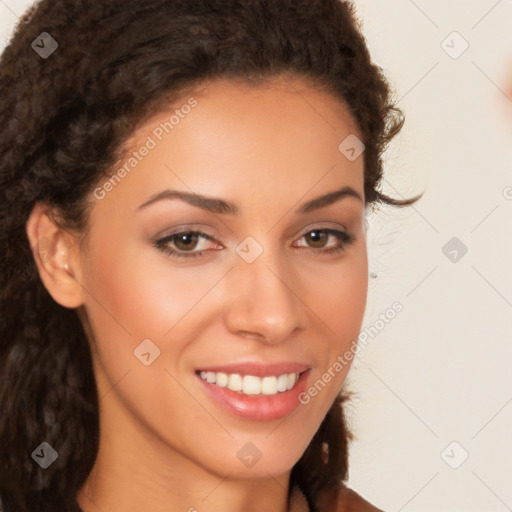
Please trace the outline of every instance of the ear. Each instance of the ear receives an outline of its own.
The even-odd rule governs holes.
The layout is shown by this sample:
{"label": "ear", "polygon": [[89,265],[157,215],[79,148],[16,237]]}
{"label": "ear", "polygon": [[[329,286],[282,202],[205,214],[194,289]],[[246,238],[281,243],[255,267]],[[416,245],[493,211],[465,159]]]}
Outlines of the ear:
{"label": "ear", "polygon": [[39,202],[33,207],[26,225],[26,232],[41,280],[53,299],[62,306],[70,308],[77,308],[83,304],[83,295],[80,276],[80,264],[78,248],[78,238],[67,231],[55,220],[56,216],[51,207],[45,203]]}

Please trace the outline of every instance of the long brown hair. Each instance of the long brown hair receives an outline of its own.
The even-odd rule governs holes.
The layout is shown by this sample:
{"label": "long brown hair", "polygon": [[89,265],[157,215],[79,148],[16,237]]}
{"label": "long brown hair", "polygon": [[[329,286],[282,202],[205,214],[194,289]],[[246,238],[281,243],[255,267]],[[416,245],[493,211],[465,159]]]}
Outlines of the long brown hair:
{"label": "long brown hair", "polygon": [[[53,300],[39,278],[24,226],[35,203],[43,200],[55,208],[64,226],[83,231],[87,226],[87,200],[97,183],[111,172],[123,142],[150,112],[188,86],[217,78],[260,80],[287,72],[324,87],[350,107],[364,142],[364,188],[366,204],[411,205],[417,198],[397,201],[379,192],[383,169],[381,154],[403,125],[403,117],[392,101],[389,85],[379,67],[373,64],[350,2],[335,0],[112,0],[98,3],[91,0],[42,0],[27,11],[19,22],[0,59],[0,264],[0,492],[5,512],[80,511],[76,496],[95,462],[99,440],[98,397],[87,338],[76,310],[62,307]],[[349,432],[342,409],[346,394],[337,398],[291,475],[292,482],[299,485],[314,511],[321,491],[346,481]],[[47,470],[34,463],[30,455],[43,440],[58,449],[58,458]]]}

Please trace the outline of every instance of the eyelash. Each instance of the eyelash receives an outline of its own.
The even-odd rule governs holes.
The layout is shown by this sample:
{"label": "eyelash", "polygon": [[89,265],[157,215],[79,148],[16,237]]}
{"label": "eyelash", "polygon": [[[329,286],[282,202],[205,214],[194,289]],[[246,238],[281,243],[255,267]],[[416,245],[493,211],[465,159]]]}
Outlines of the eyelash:
{"label": "eyelash", "polygon": [[[186,230],[183,231],[175,232],[153,243],[155,247],[168,255],[172,257],[189,259],[193,258],[202,257],[205,250],[199,251],[189,252],[180,251],[172,249],[168,244],[171,241],[178,235],[191,234],[199,235],[199,237],[214,242],[213,238],[206,234],[198,231]],[[332,235],[336,237],[340,245],[327,249],[318,249],[312,248],[308,250],[316,255],[327,254],[335,254],[343,252],[347,246],[354,242],[355,238],[354,236],[346,232],[328,228],[319,228],[317,229],[313,229],[307,232],[300,237],[301,238],[313,232],[323,232],[328,235]]]}

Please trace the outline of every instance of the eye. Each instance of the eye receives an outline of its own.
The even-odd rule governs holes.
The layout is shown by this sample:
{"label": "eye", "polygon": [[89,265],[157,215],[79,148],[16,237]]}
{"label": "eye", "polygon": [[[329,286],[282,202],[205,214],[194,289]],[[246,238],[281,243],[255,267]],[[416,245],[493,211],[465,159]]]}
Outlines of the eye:
{"label": "eye", "polygon": [[[169,235],[159,240],[154,243],[155,247],[161,250],[167,254],[174,257],[187,258],[202,257],[204,250],[194,251],[197,246],[199,240],[201,239],[213,242],[213,240],[210,236],[198,231],[181,231]],[[175,250],[169,245],[172,244],[177,248]]]}
{"label": "eye", "polygon": [[[154,242],[155,247],[172,257],[183,258],[194,258],[203,256],[208,244],[198,250],[198,243],[202,240],[214,243],[217,242],[213,238],[201,231],[184,231],[176,232]],[[339,253],[345,250],[346,246],[354,241],[355,237],[347,232],[328,228],[317,228],[304,234],[299,240],[306,239],[309,247],[305,247],[308,251],[318,255],[323,254]],[[330,238],[334,239],[334,244],[327,244]]]}
{"label": "eye", "polygon": [[[305,233],[300,239],[306,239],[309,246],[312,249],[311,252],[319,254],[325,254],[338,253],[344,251],[347,246],[355,240],[354,236],[346,232],[329,228],[318,228]],[[327,245],[327,242],[331,236],[334,240],[334,245]]]}

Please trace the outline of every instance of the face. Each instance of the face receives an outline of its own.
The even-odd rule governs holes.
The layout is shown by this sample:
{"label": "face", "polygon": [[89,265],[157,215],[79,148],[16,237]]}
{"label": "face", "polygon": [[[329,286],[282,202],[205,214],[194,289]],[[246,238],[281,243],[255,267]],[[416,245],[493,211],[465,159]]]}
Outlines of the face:
{"label": "face", "polygon": [[79,254],[79,275],[100,398],[100,414],[103,436],[111,441],[136,439],[146,455],[166,461],[177,461],[221,475],[266,476],[288,472],[305,450],[340,389],[350,366],[350,360],[339,361],[357,338],[365,309],[368,273],[364,218],[363,157],[348,159],[337,147],[348,137],[359,133],[346,107],[330,95],[297,81],[280,79],[252,87],[219,80],[182,98],[168,111],[158,113],[135,132],[127,145],[128,155],[114,170],[117,178],[101,181],[91,198],[90,225],[87,242]]}

